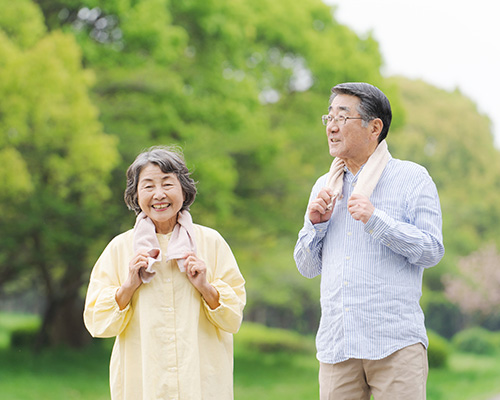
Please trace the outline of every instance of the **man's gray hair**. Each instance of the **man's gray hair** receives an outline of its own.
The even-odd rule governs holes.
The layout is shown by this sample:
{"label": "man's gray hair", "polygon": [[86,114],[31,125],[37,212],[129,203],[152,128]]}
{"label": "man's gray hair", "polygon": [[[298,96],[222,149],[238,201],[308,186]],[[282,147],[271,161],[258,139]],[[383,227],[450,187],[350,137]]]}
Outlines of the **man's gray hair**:
{"label": "man's gray hair", "polygon": [[379,137],[379,142],[385,139],[388,133],[392,118],[392,114],[390,102],[384,93],[376,87],[370,84],[362,82],[353,82],[349,83],[344,83],[334,86],[331,90],[332,94],[329,100],[330,105],[337,94],[343,94],[355,96],[360,99],[359,112],[364,121],[367,121],[379,118],[383,121],[383,127]]}

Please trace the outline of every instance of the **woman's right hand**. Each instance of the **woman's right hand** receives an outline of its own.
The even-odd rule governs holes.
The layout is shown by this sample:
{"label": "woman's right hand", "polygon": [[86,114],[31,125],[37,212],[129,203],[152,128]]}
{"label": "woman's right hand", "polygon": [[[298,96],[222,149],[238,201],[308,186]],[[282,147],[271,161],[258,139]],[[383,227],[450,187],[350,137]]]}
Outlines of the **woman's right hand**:
{"label": "woman's right hand", "polygon": [[116,293],[115,298],[121,310],[125,308],[130,302],[134,293],[142,284],[142,280],[140,274],[141,269],[146,269],[148,266],[148,254],[145,252],[138,252],[132,259],[129,264],[129,273],[127,279],[118,290]]}

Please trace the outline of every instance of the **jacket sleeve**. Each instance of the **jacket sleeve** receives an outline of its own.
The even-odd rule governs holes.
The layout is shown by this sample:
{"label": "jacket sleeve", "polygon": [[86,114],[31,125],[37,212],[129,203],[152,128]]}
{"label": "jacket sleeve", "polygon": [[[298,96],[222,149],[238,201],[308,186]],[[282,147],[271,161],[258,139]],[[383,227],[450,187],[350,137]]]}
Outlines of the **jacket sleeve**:
{"label": "jacket sleeve", "polygon": [[214,248],[210,251],[212,255],[209,262],[213,269],[213,273],[210,282],[219,293],[219,301],[220,305],[215,309],[211,309],[207,303],[203,300],[205,314],[210,322],[221,330],[231,333],[236,333],[240,328],[243,317],[243,310],[246,302],[245,281],[239,270],[236,260],[229,246],[220,235],[215,241]]}
{"label": "jacket sleeve", "polygon": [[132,310],[130,304],[124,309],[120,310],[115,298],[116,291],[121,287],[120,270],[123,269],[123,262],[127,267],[126,255],[121,254],[113,240],[106,248],[96,263],[91,274],[90,281],[87,292],[84,311],[84,322],[87,329],[93,337],[113,337],[119,335],[125,328],[130,320],[132,314]]}

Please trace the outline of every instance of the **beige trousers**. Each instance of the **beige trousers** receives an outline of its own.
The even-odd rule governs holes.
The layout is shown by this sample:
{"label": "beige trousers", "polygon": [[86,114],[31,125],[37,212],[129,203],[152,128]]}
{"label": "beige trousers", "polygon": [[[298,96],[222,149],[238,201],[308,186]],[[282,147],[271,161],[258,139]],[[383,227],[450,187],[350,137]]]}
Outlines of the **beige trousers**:
{"label": "beige trousers", "polygon": [[402,349],[381,360],[373,360],[351,359],[335,364],[328,364],[320,363],[319,377],[320,389],[320,400],[369,400],[371,395],[377,400],[426,400],[426,384],[428,372],[427,350],[419,343]]}

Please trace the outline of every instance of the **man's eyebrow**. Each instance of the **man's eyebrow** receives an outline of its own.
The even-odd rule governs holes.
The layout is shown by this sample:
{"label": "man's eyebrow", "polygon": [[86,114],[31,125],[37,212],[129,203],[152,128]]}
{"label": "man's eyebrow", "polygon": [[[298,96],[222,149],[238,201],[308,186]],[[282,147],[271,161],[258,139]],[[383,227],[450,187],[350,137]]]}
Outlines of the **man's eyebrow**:
{"label": "man's eyebrow", "polygon": [[[350,111],[350,108],[346,106],[339,106],[337,107],[339,111],[348,111],[346,112]],[[332,107],[331,104],[328,108],[328,112],[331,112],[332,111]]]}

